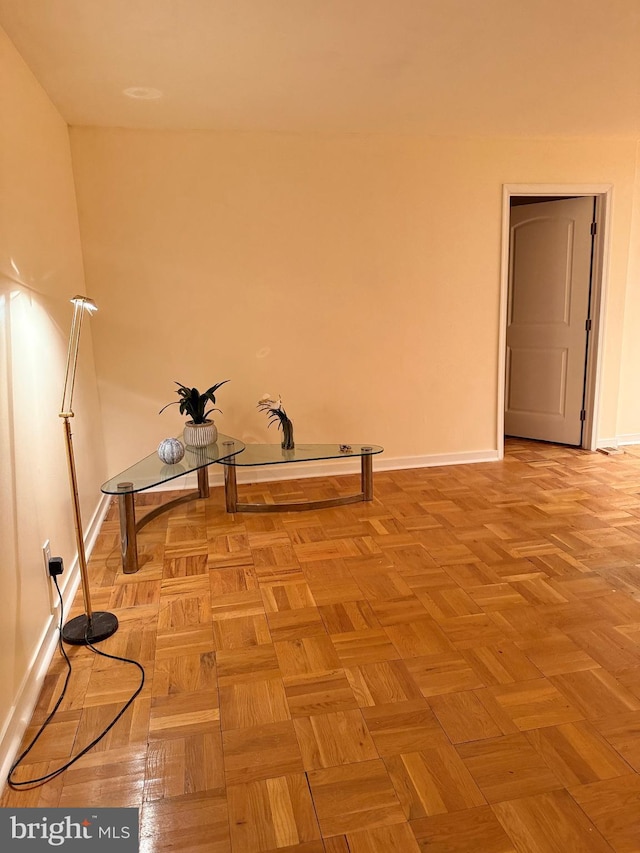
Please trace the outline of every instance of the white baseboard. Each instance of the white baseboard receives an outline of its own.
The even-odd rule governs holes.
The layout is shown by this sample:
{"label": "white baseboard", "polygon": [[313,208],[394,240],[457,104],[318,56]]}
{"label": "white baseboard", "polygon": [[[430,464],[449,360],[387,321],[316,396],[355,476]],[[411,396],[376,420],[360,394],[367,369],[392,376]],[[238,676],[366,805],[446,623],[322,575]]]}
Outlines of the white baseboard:
{"label": "white baseboard", "polygon": [[619,446],[628,445],[633,445],[640,444],[640,434],[623,434],[618,437],[617,441]]}
{"label": "white baseboard", "polygon": [[[336,459],[245,467],[240,466],[236,468],[237,483],[255,483],[354,474],[361,472],[360,457],[345,459]],[[435,454],[416,456],[387,458],[382,454],[373,456],[373,468],[375,472],[498,461],[499,455],[497,450],[488,450],[446,454]],[[153,491],[171,491],[197,488],[197,477],[195,472],[167,482]],[[209,467],[209,482],[212,487],[223,485],[223,466],[214,464]]]}
{"label": "white baseboard", "polygon": [[374,469],[382,471],[407,469],[411,468],[434,467],[467,464],[490,462],[498,461],[500,457],[497,449],[470,451],[458,453],[422,455],[422,456],[388,458],[382,457],[374,457]]}
{"label": "white baseboard", "polygon": [[[58,646],[59,635],[60,604],[58,600],[53,612],[48,620],[22,683],[19,688],[15,702],[0,738],[0,779],[4,785],[10,768],[16,758],[25,731],[30,722],[34,710],[49,666]],[[102,495],[85,533],[85,550],[88,559],[94,546],[102,524],[110,504],[110,495]],[[69,611],[80,582],[80,575],[77,554],[70,568],[66,567],[63,576],[65,582],[60,585],[65,614]]]}
{"label": "white baseboard", "polygon": [[598,439],[597,444],[597,448],[599,449],[611,447],[612,448],[617,448],[622,446],[640,444],[640,434],[621,434],[614,438],[606,439]]}

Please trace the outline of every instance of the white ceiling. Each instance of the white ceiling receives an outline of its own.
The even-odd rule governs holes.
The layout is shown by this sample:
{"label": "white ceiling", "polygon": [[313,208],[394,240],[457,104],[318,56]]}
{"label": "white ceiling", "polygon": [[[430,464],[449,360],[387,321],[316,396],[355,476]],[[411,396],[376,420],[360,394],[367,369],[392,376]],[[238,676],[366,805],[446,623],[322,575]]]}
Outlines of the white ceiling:
{"label": "white ceiling", "polygon": [[[640,136],[640,0],[0,0],[0,24],[69,124],[147,128],[406,133],[529,136]],[[122,93],[127,87],[154,87],[164,94],[157,100],[133,100]]]}

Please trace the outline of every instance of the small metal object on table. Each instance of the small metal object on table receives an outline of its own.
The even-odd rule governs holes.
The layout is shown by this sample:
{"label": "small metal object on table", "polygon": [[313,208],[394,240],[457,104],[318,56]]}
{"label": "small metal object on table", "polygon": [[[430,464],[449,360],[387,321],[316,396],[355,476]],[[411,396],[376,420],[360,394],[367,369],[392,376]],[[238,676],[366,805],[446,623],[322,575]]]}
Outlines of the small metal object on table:
{"label": "small metal object on table", "polygon": [[[102,493],[118,495],[122,565],[124,573],[136,573],[139,568],[137,548],[137,533],[147,524],[159,515],[185,502],[209,497],[208,465],[244,451],[244,444],[236,439],[219,434],[217,442],[202,448],[186,446],[184,458],[175,464],[165,464],[154,452],[103,484],[101,488]],[[135,516],[135,494],[155,487],[194,471],[197,472],[198,486],[197,490],[169,501],[153,509],[137,522]]]}
{"label": "small metal object on table", "polygon": [[[299,511],[334,507],[362,501],[371,501],[373,497],[373,477],[372,456],[383,452],[383,447],[376,445],[300,444],[296,443],[294,449],[286,450],[275,444],[247,444],[242,454],[218,460],[224,466],[225,476],[225,494],[226,508],[229,513],[242,512],[266,512]],[[236,469],[242,467],[315,461],[354,457],[358,456],[361,461],[361,491],[356,494],[326,499],[269,504],[244,503],[238,501]]]}

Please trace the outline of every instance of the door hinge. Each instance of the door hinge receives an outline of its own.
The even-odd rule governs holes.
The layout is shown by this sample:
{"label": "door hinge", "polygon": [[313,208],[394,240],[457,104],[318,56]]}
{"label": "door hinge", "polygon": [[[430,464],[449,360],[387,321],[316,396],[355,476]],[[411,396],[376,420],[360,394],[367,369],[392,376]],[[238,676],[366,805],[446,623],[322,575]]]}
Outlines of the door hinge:
{"label": "door hinge", "polygon": [[587,331],[591,331],[592,329],[592,320],[591,318],[587,318],[585,325],[586,332]]}
{"label": "door hinge", "polygon": [[595,236],[597,232],[597,222],[595,221],[591,223],[590,232],[592,236]]}
{"label": "door hinge", "polygon": [[580,413],[580,421],[583,422],[586,420],[586,410],[582,409]]}

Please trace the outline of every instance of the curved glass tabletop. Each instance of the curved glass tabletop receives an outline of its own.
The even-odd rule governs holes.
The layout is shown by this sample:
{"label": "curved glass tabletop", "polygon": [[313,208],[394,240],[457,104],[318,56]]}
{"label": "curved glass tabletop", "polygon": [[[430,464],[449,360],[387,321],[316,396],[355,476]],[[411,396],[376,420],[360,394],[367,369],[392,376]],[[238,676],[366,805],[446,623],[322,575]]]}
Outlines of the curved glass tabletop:
{"label": "curved glass tabletop", "polygon": [[377,445],[368,445],[356,444],[350,445],[328,444],[300,444],[296,442],[295,447],[290,450],[283,450],[280,444],[247,444],[241,454],[219,459],[220,463],[226,466],[242,467],[295,462],[323,460],[327,459],[371,456],[383,452],[384,448]]}
{"label": "curved glass tabletop", "polygon": [[[216,442],[201,448],[185,447],[185,455],[180,462],[173,464],[163,463],[156,451],[110,479],[101,486],[101,492],[108,494],[124,494],[146,490],[214,463],[219,462],[244,450],[244,443],[232,437],[219,433]],[[119,484],[127,483],[126,488],[118,488]],[[177,438],[184,443],[181,436]]]}

